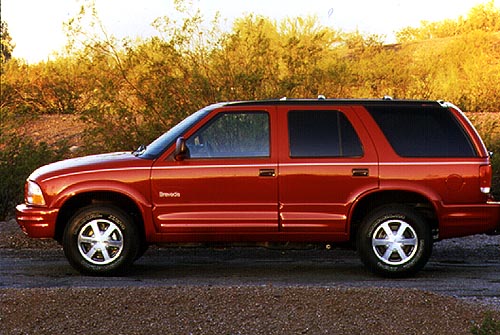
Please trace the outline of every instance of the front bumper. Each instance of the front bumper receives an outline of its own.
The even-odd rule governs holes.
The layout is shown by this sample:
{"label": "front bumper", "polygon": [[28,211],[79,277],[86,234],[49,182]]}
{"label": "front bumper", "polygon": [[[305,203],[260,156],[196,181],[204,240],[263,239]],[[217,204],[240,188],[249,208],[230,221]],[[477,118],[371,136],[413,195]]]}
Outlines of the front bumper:
{"label": "front bumper", "polygon": [[60,209],[49,209],[41,207],[33,207],[22,204],[16,207],[16,219],[22,230],[29,236],[35,238],[54,238],[55,234],[55,230],[57,215]]}

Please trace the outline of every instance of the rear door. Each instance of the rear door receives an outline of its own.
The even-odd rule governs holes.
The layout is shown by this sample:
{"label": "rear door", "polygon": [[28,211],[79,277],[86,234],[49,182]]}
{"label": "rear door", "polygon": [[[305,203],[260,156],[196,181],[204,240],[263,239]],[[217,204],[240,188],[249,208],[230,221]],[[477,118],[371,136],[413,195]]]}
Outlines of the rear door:
{"label": "rear door", "polygon": [[185,233],[218,234],[218,239],[227,240],[239,238],[240,234],[249,234],[278,231],[277,184],[277,156],[275,132],[276,122],[275,107],[230,106],[214,110],[208,117],[208,121],[184,135],[190,154],[185,160],[175,161],[169,157],[156,163],[152,173],[152,186],[155,221],[160,232],[169,233]]}
{"label": "rear door", "polygon": [[346,222],[351,206],[359,195],[378,187],[378,160],[375,148],[364,126],[351,106],[314,106],[282,106],[279,112],[280,123],[288,125],[280,134],[280,142],[286,146],[280,153],[280,176],[279,183],[280,229],[284,232],[289,232],[345,234],[348,230]]}

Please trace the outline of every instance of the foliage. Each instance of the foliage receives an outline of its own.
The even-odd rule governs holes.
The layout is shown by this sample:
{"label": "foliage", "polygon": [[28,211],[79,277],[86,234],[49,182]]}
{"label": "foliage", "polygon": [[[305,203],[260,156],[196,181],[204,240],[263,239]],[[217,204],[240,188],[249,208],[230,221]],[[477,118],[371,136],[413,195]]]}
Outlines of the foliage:
{"label": "foliage", "polygon": [[500,84],[500,50],[499,11],[492,2],[472,8],[467,17],[435,23],[423,23],[420,28],[407,28],[399,33],[401,44],[385,46],[381,36],[364,36],[357,32],[343,33],[320,25],[316,17],[289,18],[277,23],[263,16],[249,15],[235,21],[230,31],[223,31],[217,16],[211,23],[205,22],[199,11],[184,1],[177,1],[178,20],[160,16],[153,24],[158,31],[158,36],[142,40],[119,40],[107,32],[100,20],[94,2],[85,3],[76,17],[67,22],[68,45],[67,54],[46,62],[30,65],[14,60],[6,64],[2,78],[1,104],[10,114],[21,115],[70,113],[80,115],[88,122],[85,134],[87,152],[129,149],[150,141],[189,114],[203,106],[216,101],[292,97],[314,97],[320,94],[330,97],[379,97],[391,95],[397,98],[450,100],[466,111],[483,112],[498,112]]}
{"label": "foliage", "polygon": [[67,155],[68,149],[64,143],[60,143],[56,146],[50,146],[45,142],[36,143],[32,140],[15,131],[13,125],[18,125],[25,121],[24,119],[18,120],[7,120],[4,114],[0,114],[0,174],[3,180],[0,184],[0,220],[8,215],[14,206],[14,205],[22,202],[24,191],[24,183],[26,179],[33,170],[38,167],[61,159]]}
{"label": "foliage", "polygon": [[496,32],[500,31],[500,9],[495,6],[495,1],[491,0],[488,2],[477,6],[471,9],[466,17],[460,17],[456,20],[446,20],[439,22],[434,22],[422,21],[420,27],[408,27],[403,29],[397,33],[398,42],[403,43],[428,40],[432,39],[459,36],[474,31]]}
{"label": "foliage", "polygon": [[[466,17],[438,22],[422,22],[420,27],[404,29],[398,33],[398,44],[385,45],[382,36],[340,32],[320,25],[316,17],[287,18],[279,23],[258,15],[248,15],[235,21],[230,30],[223,29],[217,16],[210,22],[206,22],[199,11],[187,0],[176,0],[176,16],[160,17],[152,23],[159,35],[147,39],[119,40],[107,32],[99,18],[94,1],[86,1],[77,15],[66,23],[68,42],[66,53],[52,60],[30,65],[14,58],[2,64],[0,99],[0,119],[32,117],[43,114],[75,114],[85,120],[83,154],[107,151],[129,150],[151,141],[180,120],[205,105],[219,101],[289,97],[312,98],[320,94],[338,98],[379,98],[387,94],[396,98],[446,100],[456,104],[471,116],[477,111],[488,117],[474,120],[490,149],[498,152],[494,157],[496,190],[500,183],[500,136],[491,136],[498,124],[488,120],[500,112],[500,34],[500,11],[493,1],[472,8]],[[12,153],[2,152],[4,158],[17,152],[25,153],[31,144],[49,156],[50,147],[6,136],[2,131],[0,146],[12,148]],[[2,21],[2,43],[8,40],[7,51],[13,48],[12,40],[5,38],[7,27]]]}
{"label": "foliage", "polygon": [[8,26],[6,22],[2,21],[0,21],[0,63],[2,64],[8,61],[12,58],[12,53],[15,46],[14,45],[12,41],[12,39],[8,31]]}
{"label": "foliage", "polygon": [[490,313],[487,313],[481,325],[474,325],[471,329],[471,334],[476,335],[496,335],[500,334],[500,320],[495,320],[493,316],[493,313],[489,312]]}

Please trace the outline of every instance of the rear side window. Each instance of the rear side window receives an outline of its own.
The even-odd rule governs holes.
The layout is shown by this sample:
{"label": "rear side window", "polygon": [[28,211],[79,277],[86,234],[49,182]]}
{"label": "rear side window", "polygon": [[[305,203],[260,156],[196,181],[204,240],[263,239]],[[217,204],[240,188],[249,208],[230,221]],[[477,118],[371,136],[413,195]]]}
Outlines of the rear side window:
{"label": "rear side window", "polygon": [[448,109],[439,107],[407,106],[403,107],[393,106],[372,106],[367,108],[398,155],[406,157],[476,157],[477,154],[470,140],[462,127],[453,116]]}
{"label": "rear side window", "polygon": [[310,110],[306,111],[289,111],[288,117],[290,153],[290,157],[361,157],[363,153],[361,142],[353,127],[344,114],[338,111],[322,110]]}

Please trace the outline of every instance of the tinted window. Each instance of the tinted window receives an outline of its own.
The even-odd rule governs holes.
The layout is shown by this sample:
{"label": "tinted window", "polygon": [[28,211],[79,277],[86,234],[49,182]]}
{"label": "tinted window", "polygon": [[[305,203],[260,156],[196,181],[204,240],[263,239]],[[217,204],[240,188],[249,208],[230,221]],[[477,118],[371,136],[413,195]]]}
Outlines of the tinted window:
{"label": "tinted window", "polygon": [[264,112],[233,112],[229,113],[220,113],[211,121],[190,137],[186,142],[189,149],[191,158],[216,158],[261,157],[269,157],[270,153],[269,120],[269,115]]}
{"label": "tinted window", "polygon": [[290,157],[359,157],[363,155],[363,151],[360,140],[352,126],[344,114],[338,111],[318,110],[312,111],[290,111],[288,114],[289,134],[290,152]]}
{"label": "tinted window", "polygon": [[439,107],[405,106],[404,108],[398,107],[377,106],[368,108],[373,117],[398,155],[405,157],[475,157],[476,153],[469,139],[461,126],[448,109]]}

